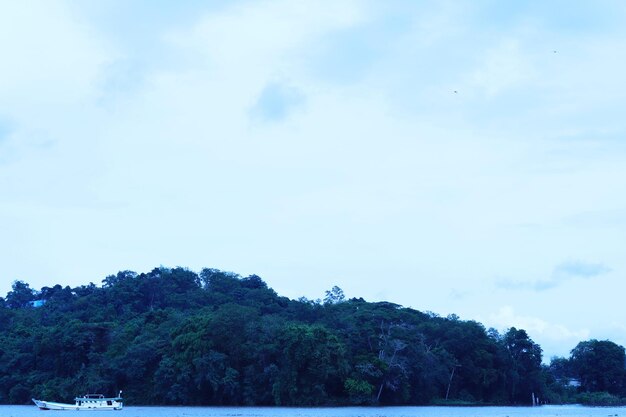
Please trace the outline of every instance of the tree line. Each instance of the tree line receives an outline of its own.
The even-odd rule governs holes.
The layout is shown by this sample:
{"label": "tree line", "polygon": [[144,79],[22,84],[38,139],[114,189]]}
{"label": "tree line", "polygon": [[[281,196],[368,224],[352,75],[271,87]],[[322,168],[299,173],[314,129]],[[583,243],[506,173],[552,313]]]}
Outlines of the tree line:
{"label": "tree line", "polygon": [[74,288],[56,285],[36,291],[23,281],[15,281],[10,292],[0,300],[0,403],[27,404],[32,397],[50,400],[68,400],[85,392],[114,393],[123,388],[128,404],[179,405],[271,405],[294,406],[335,405],[511,404],[530,405],[533,398],[540,403],[585,402],[595,404],[618,404],[626,394],[625,349],[609,341],[590,340],[579,343],[568,358],[553,358],[549,366],[542,364],[542,348],[522,329],[511,328],[503,333],[453,315],[445,317],[408,308],[389,302],[368,302],[360,298],[346,299],[340,287],[330,289],[323,300],[291,299],[277,295],[258,275],[244,276],[205,267],[199,274],[184,268],[159,268],[144,274],[125,270],[105,278],[100,287],[92,283]]}

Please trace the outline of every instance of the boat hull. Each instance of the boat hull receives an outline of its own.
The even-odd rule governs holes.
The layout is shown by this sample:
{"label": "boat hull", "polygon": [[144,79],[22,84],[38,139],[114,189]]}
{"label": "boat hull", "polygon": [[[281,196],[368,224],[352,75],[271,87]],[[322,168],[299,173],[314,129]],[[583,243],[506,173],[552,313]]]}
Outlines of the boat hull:
{"label": "boat hull", "polygon": [[101,404],[96,403],[94,404],[85,404],[79,405],[44,401],[33,399],[32,400],[40,410],[58,410],[67,411],[71,410],[78,411],[106,411],[121,410],[123,407],[121,403],[114,403],[111,405],[109,405],[104,402]]}

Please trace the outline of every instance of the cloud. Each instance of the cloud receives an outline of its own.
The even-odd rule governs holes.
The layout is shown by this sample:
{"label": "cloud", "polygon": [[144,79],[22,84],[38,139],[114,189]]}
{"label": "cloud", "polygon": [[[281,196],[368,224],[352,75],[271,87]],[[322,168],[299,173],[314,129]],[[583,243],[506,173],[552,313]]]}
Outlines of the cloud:
{"label": "cloud", "polygon": [[[205,14],[190,30],[170,34],[167,38],[179,47],[205,55],[212,71],[224,69],[236,77],[241,73],[248,73],[252,76],[261,78],[276,71],[292,71],[295,67],[291,59],[295,57],[301,58],[303,47],[330,32],[352,26],[361,20],[362,8],[358,2],[321,2],[314,5],[287,1],[272,2],[246,2],[236,3],[218,13]],[[245,79],[240,79],[243,87]]]}
{"label": "cloud", "polygon": [[[0,111],[5,107],[14,114],[24,110],[30,110],[34,107],[49,109],[51,103],[57,107],[88,99],[95,93],[95,80],[101,76],[102,65],[109,61],[110,57],[105,45],[95,37],[90,28],[74,16],[69,8],[62,2],[36,2],[34,3],[5,3],[0,13],[0,47],[3,52],[3,65],[0,69],[0,94],[3,98],[0,102]],[[26,116],[30,124],[34,124],[31,117]]]}
{"label": "cloud", "polygon": [[[46,179],[60,188],[67,186],[68,194],[75,194],[79,188],[76,184],[93,165],[94,145],[94,100],[99,94],[99,82],[106,64],[113,59],[112,51],[105,40],[96,36],[87,20],[77,16],[65,1],[33,1],[0,4],[0,48],[3,52],[3,64],[0,71],[0,160],[15,162],[1,174],[0,187],[5,198],[35,198],[50,187],[41,185]],[[75,170],[66,177],[59,178],[66,170]],[[20,177],[19,186],[14,185],[16,177]]]}
{"label": "cloud", "polygon": [[303,93],[296,88],[279,82],[269,82],[261,92],[256,102],[250,111],[251,117],[256,120],[260,120],[266,122],[277,122],[282,121],[288,117],[294,110],[302,105],[305,101],[305,97]]}
{"label": "cloud", "polygon": [[554,269],[553,276],[556,280],[560,281],[578,277],[583,278],[590,278],[605,274],[612,270],[603,264],[591,263],[587,263],[579,261],[569,261],[560,264]]}
{"label": "cloud", "polygon": [[529,315],[521,314],[517,313],[513,307],[509,306],[503,306],[496,312],[490,315],[484,323],[490,326],[501,330],[513,327],[520,328],[525,330],[529,333],[548,344],[555,342],[559,342],[570,341],[574,343],[588,338],[590,333],[588,329],[577,329],[573,330],[561,324],[551,323],[543,319]]}
{"label": "cloud", "polygon": [[580,261],[566,261],[554,267],[552,274],[546,279],[535,281],[514,281],[506,279],[502,279],[496,283],[496,287],[507,290],[526,290],[543,291],[557,287],[567,282],[577,279],[589,279],[601,276],[611,272],[611,268],[601,263],[591,263]]}

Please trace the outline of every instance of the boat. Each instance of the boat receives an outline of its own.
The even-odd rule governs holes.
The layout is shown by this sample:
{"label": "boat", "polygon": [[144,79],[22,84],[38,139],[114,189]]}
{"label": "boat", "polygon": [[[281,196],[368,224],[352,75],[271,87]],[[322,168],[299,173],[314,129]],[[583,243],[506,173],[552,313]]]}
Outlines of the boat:
{"label": "boat", "polygon": [[122,390],[117,397],[105,397],[101,394],[89,394],[75,398],[75,404],[53,402],[34,399],[31,399],[40,410],[86,410],[90,411],[105,410],[121,410],[123,407]]}

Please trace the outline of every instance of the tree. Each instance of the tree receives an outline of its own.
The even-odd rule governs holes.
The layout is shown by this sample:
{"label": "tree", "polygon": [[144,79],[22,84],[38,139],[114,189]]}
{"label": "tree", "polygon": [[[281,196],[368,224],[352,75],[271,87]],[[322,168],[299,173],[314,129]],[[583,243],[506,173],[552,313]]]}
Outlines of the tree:
{"label": "tree", "polygon": [[125,270],[127,271],[120,271],[115,275],[110,275],[105,278],[102,282],[104,288],[110,288],[125,282],[132,280],[137,277],[137,273],[133,271]]}
{"label": "tree", "polygon": [[[255,274],[242,278],[237,274],[206,268],[199,275],[184,268],[158,268],[139,274],[127,270],[105,278],[101,287],[91,284],[74,288],[52,285],[35,292],[25,283],[17,280],[0,311],[0,403],[27,402],[30,397],[71,398],[77,387],[112,393],[122,388],[134,404],[223,405],[340,405],[349,404],[418,405],[448,400],[505,404],[529,403],[532,394],[549,399],[546,386],[558,394],[550,398],[570,398],[570,391],[560,390],[555,378],[581,375],[587,390],[605,389],[623,396],[624,349],[608,341],[582,342],[573,352],[573,360],[555,361],[551,368],[541,368],[541,349],[524,330],[512,328],[502,335],[474,321],[465,321],[453,314],[445,317],[387,302],[370,303],[358,297],[346,300],[342,290],[336,286],[327,292],[324,302],[281,297]],[[47,301],[41,308],[27,308],[35,298]],[[576,363],[576,375],[571,367]]]}
{"label": "tree", "polygon": [[392,391],[398,391],[403,381],[407,378],[408,370],[408,364],[406,359],[401,353],[409,344],[398,335],[394,333],[394,329],[405,330],[407,326],[403,323],[397,324],[381,322],[378,345],[379,349],[377,358],[382,377],[377,388],[376,398],[376,402],[379,403],[384,388],[388,388]]}
{"label": "tree", "polygon": [[592,340],[580,342],[571,352],[571,364],[574,372],[580,380],[582,390],[590,392],[601,391],[605,391],[614,394],[621,394],[624,387],[624,380],[626,375],[625,368],[626,357],[624,347],[618,345],[608,340],[600,341],[593,339]]}
{"label": "tree", "polygon": [[6,297],[6,303],[7,307],[12,308],[19,308],[28,307],[32,301],[36,300],[36,294],[34,290],[30,288],[29,284],[18,280],[13,282],[12,287],[12,291],[9,292]]}
{"label": "tree", "polygon": [[344,358],[345,350],[337,336],[333,334],[324,327],[319,325],[287,324],[282,330],[279,336],[279,344],[282,348],[281,356],[278,365],[278,374],[272,388],[276,405],[317,405],[327,403],[329,396],[337,387],[343,388],[343,381],[345,365]]}
{"label": "tree", "polygon": [[212,268],[204,268],[200,274],[200,280],[203,287],[208,290],[216,292],[226,293],[230,293],[241,286],[239,279],[239,275],[229,272],[220,271],[220,270]]}
{"label": "tree", "polygon": [[575,373],[570,359],[562,357],[552,357],[548,369],[549,373],[553,376],[555,380],[560,381],[567,380],[574,377]]}
{"label": "tree", "polygon": [[344,387],[349,397],[351,402],[355,404],[365,404],[369,402],[375,389],[373,385],[362,379],[349,378],[344,382]]}
{"label": "tree", "polygon": [[525,330],[512,327],[508,331],[503,338],[504,345],[509,353],[510,363],[509,367],[510,397],[513,402],[523,403],[527,403],[536,396],[542,396],[545,392],[545,383],[542,379],[542,370],[541,366],[542,354],[541,347],[532,341]]}
{"label": "tree", "polygon": [[325,293],[324,304],[336,304],[344,301],[345,300],[345,296],[343,290],[337,286],[333,286],[331,290],[327,290]]}

